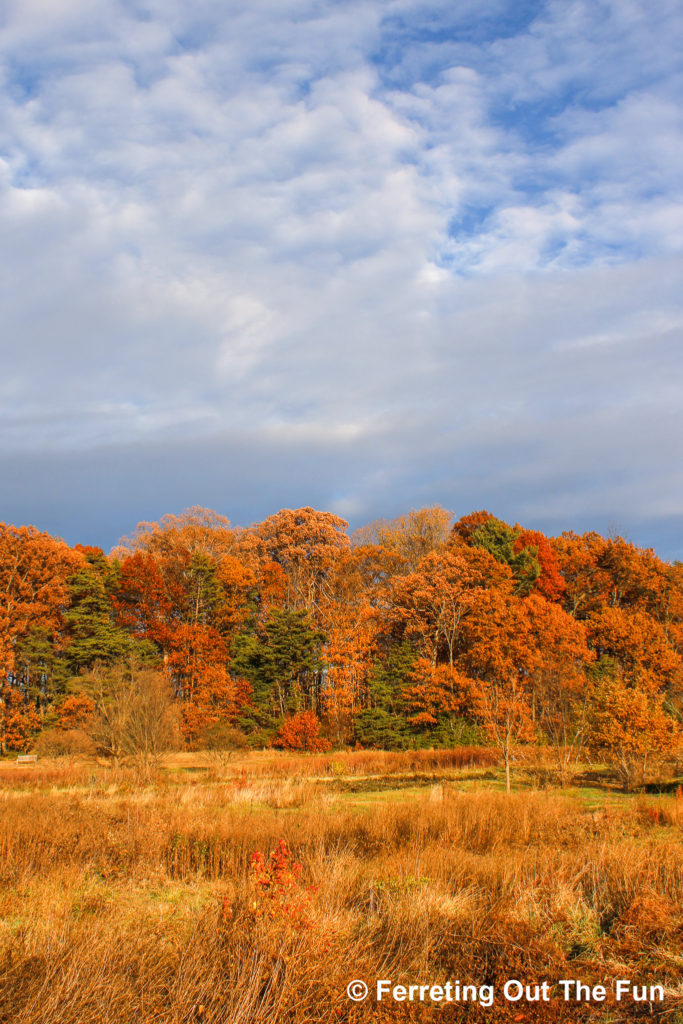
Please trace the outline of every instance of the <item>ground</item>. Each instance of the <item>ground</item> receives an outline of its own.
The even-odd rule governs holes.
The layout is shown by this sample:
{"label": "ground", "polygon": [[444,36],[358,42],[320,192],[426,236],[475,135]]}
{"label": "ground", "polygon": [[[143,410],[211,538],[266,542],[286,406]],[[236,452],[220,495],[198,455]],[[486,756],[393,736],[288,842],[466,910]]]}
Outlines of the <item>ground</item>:
{"label": "ground", "polygon": [[[0,1022],[28,1024],[136,1024],[196,1022],[243,1024],[385,1021],[621,1021],[654,1015],[671,1024],[683,1021],[683,799],[676,795],[623,795],[600,773],[565,791],[538,788],[547,776],[531,764],[518,771],[511,797],[502,792],[502,774],[489,751],[404,754],[359,753],[300,756],[273,753],[176,755],[155,769],[76,762],[0,763]],[[564,1000],[560,979],[605,988],[605,999]],[[517,1002],[504,999],[504,987],[512,978],[531,988]],[[355,1003],[346,993],[353,979],[369,985],[368,999]],[[632,989],[617,1003],[614,983],[620,979],[643,988]],[[377,978],[401,987],[376,1001]],[[471,986],[448,1001],[443,997],[448,982]],[[545,981],[547,1000],[527,1001]]]}

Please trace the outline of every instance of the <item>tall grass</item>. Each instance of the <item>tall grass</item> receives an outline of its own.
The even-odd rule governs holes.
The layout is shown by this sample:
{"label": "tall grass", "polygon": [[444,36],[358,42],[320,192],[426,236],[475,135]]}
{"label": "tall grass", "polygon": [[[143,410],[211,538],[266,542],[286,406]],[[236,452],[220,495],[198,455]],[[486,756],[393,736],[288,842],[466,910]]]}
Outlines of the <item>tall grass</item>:
{"label": "tall grass", "polygon": [[[673,1022],[680,1002],[683,955],[683,802],[673,796],[631,800],[592,811],[568,796],[528,792],[508,796],[484,789],[463,793],[440,782],[406,798],[364,805],[347,801],[312,779],[247,778],[192,784],[138,783],[123,773],[117,780],[37,792],[5,788],[0,814],[0,1021],[26,1024],[151,1024],[156,1021],[297,1024],[330,1021],[548,1019],[624,1019],[643,1011],[634,1005],[515,1007],[452,1006],[441,1010],[405,1004],[351,1004],[344,992],[350,978],[437,983],[448,978],[502,984],[508,977],[535,980],[628,978],[666,985],[665,1020]],[[282,839],[303,868],[281,901],[253,884],[252,854],[274,850]],[[305,759],[315,776],[324,774],[313,759]]]}

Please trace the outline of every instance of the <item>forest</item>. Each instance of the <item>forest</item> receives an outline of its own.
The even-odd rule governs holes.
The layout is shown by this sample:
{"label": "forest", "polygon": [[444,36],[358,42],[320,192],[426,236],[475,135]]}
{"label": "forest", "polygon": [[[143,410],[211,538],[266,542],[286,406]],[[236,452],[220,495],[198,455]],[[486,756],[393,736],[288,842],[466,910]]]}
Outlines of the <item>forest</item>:
{"label": "forest", "polygon": [[609,765],[626,789],[660,773],[680,756],[683,685],[683,563],[670,563],[622,538],[569,532],[553,538],[481,511],[457,519],[437,505],[349,532],[343,518],[311,508],[285,509],[248,528],[234,528],[223,515],[198,507],[142,524],[108,554],[96,547],[69,544],[31,526],[0,525],[0,662],[2,666],[0,741],[3,755],[25,752],[155,757],[169,748],[230,750],[271,747],[304,752],[344,748],[397,750],[482,745],[497,748],[509,782],[515,754],[529,744],[546,748],[560,778],[588,756]]}

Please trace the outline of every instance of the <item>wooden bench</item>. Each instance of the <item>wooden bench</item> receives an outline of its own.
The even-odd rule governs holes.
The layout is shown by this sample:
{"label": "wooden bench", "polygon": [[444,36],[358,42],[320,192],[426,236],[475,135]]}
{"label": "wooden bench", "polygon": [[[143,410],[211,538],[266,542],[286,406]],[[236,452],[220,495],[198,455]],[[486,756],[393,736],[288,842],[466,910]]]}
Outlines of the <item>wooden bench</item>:
{"label": "wooden bench", "polygon": [[18,764],[24,764],[33,763],[37,762],[38,758],[36,754],[28,754],[26,755],[18,755],[16,760]]}

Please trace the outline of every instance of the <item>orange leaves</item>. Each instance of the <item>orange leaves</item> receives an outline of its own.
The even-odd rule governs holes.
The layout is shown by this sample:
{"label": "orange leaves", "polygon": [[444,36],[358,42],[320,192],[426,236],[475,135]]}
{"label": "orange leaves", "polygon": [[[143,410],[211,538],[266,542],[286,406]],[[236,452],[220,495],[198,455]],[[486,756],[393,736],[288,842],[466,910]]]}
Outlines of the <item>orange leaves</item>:
{"label": "orange leaves", "polygon": [[11,674],[13,667],[13,648],[17,638],[31,629],[42,629],[53,635],[62,626],[62,616],[68,602],[67,578],[84,563],[83,554],[68,547],[66,543],[32,527],[15,527],[0,523],[0,659],[0,670]]}
{"label": "orange leaves", "polygon": [[467,544],[471,543],[473,534],[477,528],[485,524],[490,520],[494,518],[492,514],[485,510],[480,510],[461,517],[454,525],[452,531],[452,537],[455,542],[459,541]]}
{"label": "orange leaves", "polygon": [[182,715],[183,731],[188,741],[193,742],[206,727],[221,719],[232,721],[249,696],[251,690],[245,681],[233,678],[229,671],[231,640],[251,614],[256,578],[254,572],[236,556],[239,539],[225,518],[211,511],[195,507],[178,516],[166,516],[158,523],[142,523],[128,546],[131,552],[121,564],[119,589],[114,601],[119,623],[139,637],[152,641],[157,647],[173,680],[176,693],[183,703]]}
{"label": "orange leaves", "polygon": [[167,667],[176,681],[176,687],[182,687],[182,726],[185,737],[191,744],[205,728],[221,719],[233,721],[240,709],[249,699],[251,688],[245,680],[234,678],[228,671],[229,657],[223,640],[215,629],[199,624],[182,624],[173,631],[170,652],[167,658]]}
{"label": "orange leaves", "polygon": [[431,507],[414,510],[391,521],[380,520],[361,528],[355,532],[353,539],[356,546],[365,546],[372,545],[381,548],[394,558],[395,571],[414,571],[421,560],[429,553],[443,550],[449,540],[451,513],[437,505]]}
{"label": "orange leaves", "polygon": [[681,728],[665,710],[662,696],[628,686],[620,672],[604,674],[595,682],[589,699],[588,734],[589,746],[615,766],[627,788],[635,781],[643,781],[649,763],[654,759],[680,751],[683,739]]}
{"label": "orange leaves", "polygon": [[535,591],[550,601],[559,601],[565,592],[566,584],[561,574],[557,557],[547,538],[540,531],[522,530],[519,534],[514,544],[514,550],[518,553],[527,548],[533,551],[540,565],[541,573],[534,586]]}
{"label": "orange leaves", "polygon": [[281,566],[287,579],[286,601],[289,607],[311,610],[324,594],[329,576],[338,558],[350,545],[345,531],[349,523],[332,513],[317,511],[309,506],[296,510],[284,509],[255,526],[255,533],[262,541],[267,558]]}
{"label": "orange leaves", "polygon": [[470,614],[476,592],[487,587],[505,586],[510,584],[511,574],[507,566],[502,566],[485,551],[462,546],[439,554],[431,553],[421,561],[416,572],[394,580],[391,597],[394,618],[403,628],[408,636],[416,641],[422,655],[435,665],[440,659],[452,664],[458,655],[465,618]]}
{"label": "orange leaves", "polygon": [[576,692],[580,691],[585,677],[585,667],[594,660],[594,652],[588,648],[586,626],[572,617],[557,604],[532,593],[524,602],[530,633],[530,641],[539,653],[535,669],[537,681],[542,685],[550,685],[561,680],[562,685]]}
{"label": "orange leaves", "polygon": [[87,695],[83,693],[77,693],[69,696],[63,701],[59,709],[59,729],[66,730],[82,729],[89,723],[95,711],[94,701]]}
{"label": "orange leaves", "polygon": [[119,624],[137,637],[151,640],[163,650],[167,644],[175,606],[179,595],[177,588],[171,586],[165,575],[159,562],[151,553],[138,551],[123,560],[121,565],[119,586],[113,602]]}
{"label": "orange leaves", "polygon": [[316,715],[311,711],[304,711],[285,718],[276,738],[273,742],[273,746],[289,750],[302,750],[314,752],[322,752],[330,749],[330,743],[324,738],[320,736],[320,723]]}
{"label": "orange leaves", "polygon": [[611,658],[633,685],[654,693],[678,688],[683,680],[683,662],[680,654],[669,641],[665,628],[646,612],[636,609],[623,609],[616,607],[608,607],[592,613],[586,623],[590,640],[598,655]]}
{"label": "orange leaves", "polygon": [[464,660],[473,682],[472,691],[472,705],[476,716],[503,753],[509,781],[510,748],[515,741],[534,739],[534,731],[531,701],[531,683],[533,674],[540,664],[540,653],[533,640],[527,607],[523,602],[502,591],[486,591],[479,595],[468,623],[468,649]]}
{"label": "orange leaves", "polygon": [[194,505],[179,515],[167,514],[158,522],[140,522],[132,537],[123,539],[113,553],[121,557],[136,551],[147,551],[158,557],[166,557],[179,550],[192,554],[199,553],[217,559],[231,551],[235,543],[235,535],[227,518],[213,511]]}
{"label": "orange leaves", "polygon": [[3,750],[16,751],[21,751],[26,749],[34,733],[40,728],[41,720],[34,703],[18,690],[6,686],[0,693],[0,741]]}
{"label": "orange leaves", "polygon": [[436,724],[440,715],[452,715],[462,712],[467,704],[473,682],[455,667],[446,664],[432,665],[426,658],[419,658],[415,663],[409,677],[409,681],[404,690],[404,697],[409,709],[413,712],[410,721],[416,726],[430,726]]}

